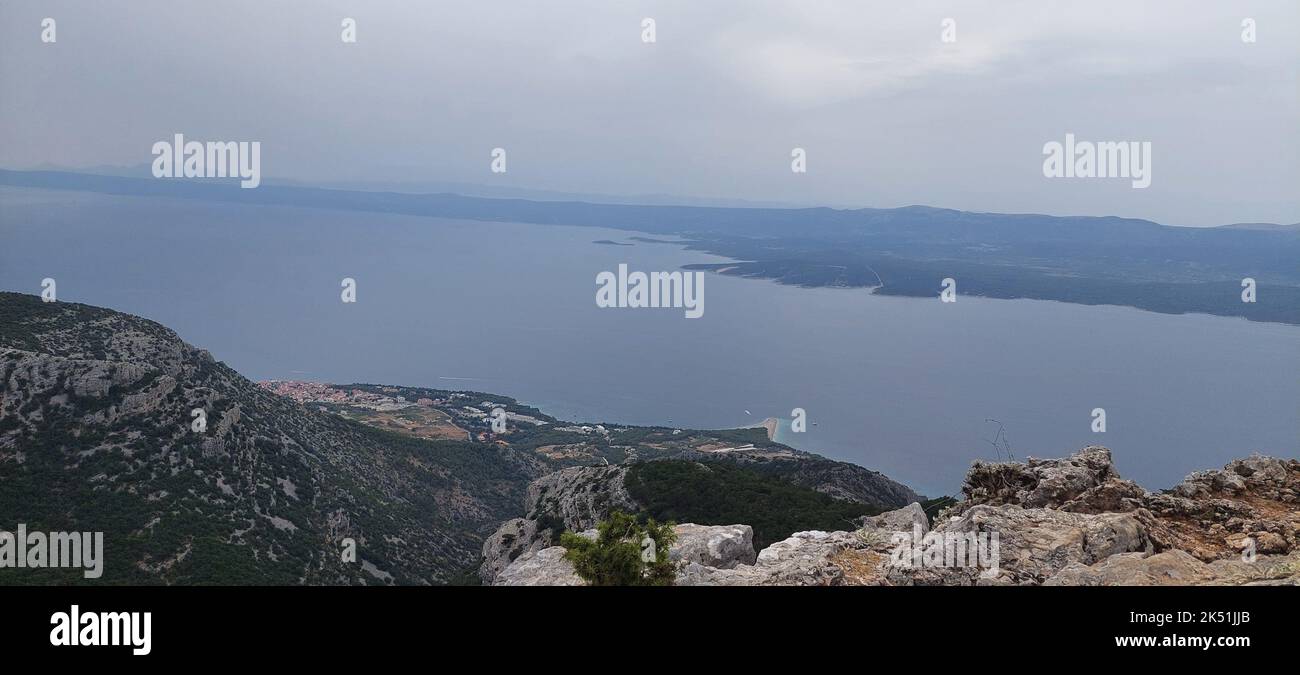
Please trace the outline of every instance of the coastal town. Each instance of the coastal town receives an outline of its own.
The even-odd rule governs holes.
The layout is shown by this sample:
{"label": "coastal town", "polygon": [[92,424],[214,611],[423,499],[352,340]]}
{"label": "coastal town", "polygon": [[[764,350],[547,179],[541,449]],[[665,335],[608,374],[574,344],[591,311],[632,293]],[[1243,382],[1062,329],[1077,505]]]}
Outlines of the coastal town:
{"label": "coastal town", "polygon": [[270,380],[257,383],[264,389],[310,407],[388,431],[431,440],[456,440],[527,449],[563,464],[618,463],[677,455],[684,452],[702,456],[721,455],[759,460],[794,459],[800,453],[786,446],[770,443],[779,423],[771,417],[753,429],[758,435],[732,439],[730,432],[637,427],[619,425],[564,422],[507,397],[475,392],[448,391],[414,387],[364,384],[337,385],[299,380]]}
{"label": "coastal town", "polygon": [[[415,405],[434,405],[439,403],[446,404],[447,400],[439,402],[429,398],[420,398],[413,402],[400,395],[389,395],[357,388],[348,389],[318,382],[287,380],[271,380],[258,383],[264,388],[276,394],[290,398],[300,403],[329,403],[353,405],[387,411],[396,410]],[[453,394],[448,398],[464,397],[464,394]],[[394,393],[396,389],[392,387],[382,387]]]}
{"label": "coastal town", "polygon": [[[377,385],[334,385],[316,382],[292,380],[270,380],[257,383],[264,389],[302,404],[347,417],[369,425],[423,438],[464,440],[510,444],[506,438],[521,428],[536,428],[551,425],[553,421],[519,411],[520,406],[512,400],[486,398],[469,393]],[[607,433],[603,425],[570,427],[560,426],[556,430],[582,433]],[[494,428],[492,423],[494,415],[502,421]]]}

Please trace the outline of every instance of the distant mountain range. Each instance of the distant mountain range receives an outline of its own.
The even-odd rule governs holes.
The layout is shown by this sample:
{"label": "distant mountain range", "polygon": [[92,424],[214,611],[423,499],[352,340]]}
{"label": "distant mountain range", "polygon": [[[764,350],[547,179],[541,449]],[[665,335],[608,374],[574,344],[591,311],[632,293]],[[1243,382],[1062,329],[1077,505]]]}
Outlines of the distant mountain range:
{"label": "distant mountain range", "polygon": [[1274,231],[1300,231],[1300,223],[1290,224],[1258,223],[1238,223],[1228,225],[1220,226],[1225,228],[1253,230]]}
{"label": "distant mountain range", "polygon": [[[777,201],[688,196],[661,193],[619,194],[576,192],[520,187],[508,185],[415,179],[393,180],[307,180],[267,177],[261,181],[266,185],[374,192],[393,192],[415,194],[453,194],[465,196],[499,199],[521,199],[541,201],[576,201],[611,204],[704,206],[735,208],[801,208],[809,205]],[[27,172],[55,172],[152,179],[152,168],[150,162],[132,166],[108,165],[75,168],[50,164],[37,165],[17,170]],[[389,174],[416,174],[418,170],[408,167],[393,167]]]}
{"label": "distant mountain range", "polygon": [[[1300,325],[1300,228],[1294,225],[1242,224],[1211,228],[1171,227],[1140,219],[981,213],[917,206],[890,209],[752,208],[621,204],[322,189],[268,184],[248,191],[232,183],[93,175],[80,173],[0,171],[0,184],[138,196],[161,196],[256,204],[271,204],[476,220],[601,227],[677,237],[675,244],[734,259],[734,263],[693,266],[721,273],[805,286],[864,287],[883,295],[936,297],[945,278],[956,279],[958,294],[1008,299],[1027,298],[1087,304],[1125,305],[1165,313],[1202,313]],[[1247,278],[1256,283],[1256,302],[1243,302],[1242,285]]]}

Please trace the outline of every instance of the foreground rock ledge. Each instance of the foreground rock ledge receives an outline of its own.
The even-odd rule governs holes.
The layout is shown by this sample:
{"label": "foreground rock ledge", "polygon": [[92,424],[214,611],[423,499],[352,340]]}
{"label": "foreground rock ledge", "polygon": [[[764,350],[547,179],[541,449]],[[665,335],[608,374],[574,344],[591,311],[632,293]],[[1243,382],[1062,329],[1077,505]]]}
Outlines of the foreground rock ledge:
{"label": "foreground rock ledge", "polygon": [[[1170,490],[1152,493],[1119,476],[1108,449],[1092,445],[1067,458],[1003,463],[975,462],[964,480],[963,500],[935,518],[934,536],[954,539],[976,533],[999,533],[997,569],[966,566],[904,566],[893,563],[896,533],[925,534],[931,531],[919,503],[864,520],[856,532],[799,532],[754,554],[751,529],[744,525],[711,526],[687,524],[677,526],[679,541],[669,552],[678,565],[676,584],[713,586],[964,585],[1300,585],[1300,462],[1256,455],[1231,462],[1221,470],[1196,472]],[[584,585],[557,545],[524,552],[499,571],[493,585]]]}

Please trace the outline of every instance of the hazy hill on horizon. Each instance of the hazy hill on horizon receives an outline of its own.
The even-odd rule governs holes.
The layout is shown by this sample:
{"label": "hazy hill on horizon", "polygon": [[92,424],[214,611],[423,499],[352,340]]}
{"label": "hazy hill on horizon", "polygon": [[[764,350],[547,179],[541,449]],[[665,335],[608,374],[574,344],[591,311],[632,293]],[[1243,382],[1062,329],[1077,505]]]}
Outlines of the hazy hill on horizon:
{"label": "hazy hill on horizon", "polygon": [[[0,170],[1,185],[94,192],[143,197],[168,197],[248,204],[269,204],[471,220],[600,227],[676,237],[689,248],[734,259],[740,262],[691,267],[737,276],[766,279],[799,286],[863,287],[884,295],[935,297],[945,278],[955,279],[960,294],[1006,299],[1027,298],[1086,304],[1122,305],[1171,314],[1194,312],[1300,325],[1300,229],[1288,227],[1177,227],[1131,218],[977,213],[918,206],[891,209],[757,208],[633,205],[338,190],[270,185],[245,190],[232,183],[90,175],[62,172],[19,172]],[[1242,285],[1249,278],[1257,283],[1257,302],[1242,302]]]}

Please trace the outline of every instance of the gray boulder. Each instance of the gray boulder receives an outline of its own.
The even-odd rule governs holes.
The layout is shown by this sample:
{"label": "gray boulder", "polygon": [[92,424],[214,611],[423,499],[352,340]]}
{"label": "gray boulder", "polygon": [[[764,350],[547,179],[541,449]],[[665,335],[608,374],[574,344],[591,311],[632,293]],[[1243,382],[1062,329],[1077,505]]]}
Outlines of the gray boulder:
{"label": "gray boulder", "polygon": [[586,584],[575,572],[571,563],[564,559],[565,548],[554,546],[522,554],[497,575],[491,585],[502,586],[581,586]]}
{"label": "gray boulder", "polygon": [[670,560],[683,564],[695,563],[721,569],[731,569],[741,564],[754,565],[757,555],[753,547],[753,529],[747,525],[706,526],[687,523],[675,526],[677,539],[669,550]]}
{"label": "gray boulder", "polygon": [[754,565],[739,565],[730,569],[719,569],[696,563],[689,563],[678,574],[675,584],[686,586],[817,586],[841,585],[844,580],[844,570],[834,562],[835,557],[845,551],[860,546],[854,533],[838,532],[807,531],[796,533],[785,540],[775,543],[759,552]]}
{"label": "gray boulder", "polygon": [[920,526],[922,534],[929,532],[929,521],[920,503],[913,502],[905,507],[874,516],[865,516],[860,519],[861,528],[867,530],[877,530],[888,533],[897,532],[913,532],[915,527]]}

